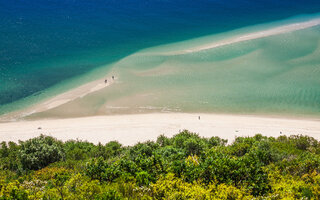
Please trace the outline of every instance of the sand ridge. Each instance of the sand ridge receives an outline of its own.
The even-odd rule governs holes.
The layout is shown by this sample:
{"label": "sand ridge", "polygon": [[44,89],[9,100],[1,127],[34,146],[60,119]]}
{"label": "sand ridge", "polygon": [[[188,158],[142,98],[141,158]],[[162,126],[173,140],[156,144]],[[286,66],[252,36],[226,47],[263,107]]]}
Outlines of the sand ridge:
{"label": "sand ridge", "polygon": [[[113,84],[117,79],[118,78],[113,79],[110,77],[106,76],[106,77],[87,83],[76,88],[63,93],[58,95],[43,102],[30,107],[24,110],[6,114],[0,117],[0,122],[3,121],[14,121],[16,120],[32,114],[35,113],[41,112],[57,107],[61,105],[69,102],[78,98],[81,98],[85,96],[90,93],[100,90]],[[104,81],[107,80],[107,82]]]}
{"label": "sand ridge", "polygon": [[303,22],[289,24],[280,26],[265,30],[263,30],[256,32],[235,36],[227,39],[216,41],[212,43],[207,43],[207,44],[181,50],[162,53],[157,53],[155,54],[166,55],[180,55],[197,52],[211,49],[224,46],[229,45],[240,42],[257,39],[276,35],[290,32],[309,28],[320,25],[320,18],[317,18]]}

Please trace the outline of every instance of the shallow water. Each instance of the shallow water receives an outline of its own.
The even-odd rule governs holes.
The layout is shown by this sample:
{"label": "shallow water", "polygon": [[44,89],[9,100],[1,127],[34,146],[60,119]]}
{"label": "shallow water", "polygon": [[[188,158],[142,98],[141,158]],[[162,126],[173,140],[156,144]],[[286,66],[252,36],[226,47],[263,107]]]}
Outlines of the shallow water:
{"label": "shallow water", "polygon": [[[316,0],[286,0],[282,1],[274,0],[251,1],[239,0],[222,1],[210,0],[202,0],[196,1],[190,0],[147,1],[143,0],[133,1],[128,0],[122,1],[86,1],[82,0],[74,1],[40,1],[36,0],[24,1],[0,1],[0,114],[23,108],[99,77],[109,71],[112,63],[116,62],[142,49],[155,46],[223,32],[250,25],[278,20],[297,15],[320,12],[320,2]],[[163,58],[153,57],[158,62],[150,61],[156,65]],[[170,63],[174,59],[166,57],[164,63]],[[177,62],[182,64],[180,57]],[[228,52],[228,56],[234,56]]]}
{"label": "shallow water", "polygon": [[[167,53],[192,46],[199,46],[216,40],[216,36],[207,37],[159,47],[149,48],[131,55],[113,64],[112,73],[118,77],[117,83],[105,89],[46,112],[34,115],[38,117],[67,116],[78,116],[119,113],[162,112],[204,112],[260,114],[299,116],[320,116],[320,25],[310,28],[263,38],[240,42],[211,49],[179,55]],[[246,31],[251,31],[255,29],[250,27]],[[238,34],[238,31],[226,35]]]}

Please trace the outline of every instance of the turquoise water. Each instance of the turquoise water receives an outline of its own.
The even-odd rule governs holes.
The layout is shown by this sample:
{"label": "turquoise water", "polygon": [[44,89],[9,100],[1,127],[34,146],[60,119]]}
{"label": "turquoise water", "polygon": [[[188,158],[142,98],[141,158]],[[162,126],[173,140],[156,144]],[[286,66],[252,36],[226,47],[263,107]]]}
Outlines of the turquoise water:
{"label": "turquoise water", "polygon": [[[175,52],[186,49],[192,48],[224,39],[222,35],[213,35],[177,43],[145,49],[126,57],[112,65],[112,73],[119,77],[118,83],[110,87],[49,111],[35,115],[39,117],[66,116],[80,116],[102,114],[125,113],[158,112],[204,112],[281,115],[290,116],[319,116],[320,110],[320,25],[310,28],[263,38],[245,41],[206,50],[177,55]],[[245,28],[224,34],[227,38],[269,28],[276,26],[308,19],[309,18],[301,17],[271,24]]]}
{"label": "turquoise water", "polygon": [[[223,2],[214,0],[186,1],[105,1],[68,1],[64,0],[50,1],[31,0],[27,2],[23,1],[0,1],[0,114],[24,108],[89,81],[99,78],[111,70],[116,70],[123,80],[131,81],[132,86],[128,87],[118,86],[123,92],[114,91],[110,98],[104,97],[98,101],[90,113],[102,113],[106,112],[102,107],[113,102],[126,102],[127,96],[141,94],[145,92],[159,91],[164,90],[167,96],[173,94],[173,99],[154,100],[151,104],[157,107],[188,111],[237,111],[241,112],[254,111],[260,109],[235,104],[238,101],[242,102],[250,94],[240,91],[238,100],[233,85],[208,80],[209,73],[215,81],[224,76],[235,79],[239,78],[236,70],[234,77],[222,71],[228,68],[216,67],[212,70],[212,64],[219,66],[235,62],[239,59],[252,59],[252,65],[259,60],[263,61],[261,68],[268,65],[294,67],[285,62],[287,54],[277,59],[278,53],[272,56],[265,48],[273,48],[272,41],[264,40],[259,43],[255,42],[247,42],[219,49],[187,55],[173,56],[165,56],[157,54],[162,47],[164,51],[184,48],[198,44],[199,40],[175,43],[195,38],[206,41],[206,36],[214,35],[216,40],[229,36],[225,32],[247,26],[275,21],[298,15],[320,12],[320,2],[315,0],[299,1],[245,1],[235,0]],[[318,98],[316,94],[311,100],[296,100],[302,104],[291,112],[306,112],[317,113],[317,106],[304,105],[301,101],[309,101],[314,102]],[[166,75],[171,70],[170,80],[167,76],[150,76],[153,68],[160,68],[155,73]],[[148,52],[156,51],[155,55],[143,56],[135,54],[143,49]],[[288,107],[283,110],[290,110],[294,105],[283,100],[279,107]],[[290,54],[297,55],[313,47],[308,46]],[[271,106],[259,97],[254,97],[252,101],[258,100],[266,107]],[[222,93],[224,85],[229,91],[230,95]],[[253,31],[246,28],[237,32],[248,32]],[[136,70],[138,74],[129,74],[130,70]],[[209,87],[203,88],[207,84],[214,84],[213,88]],[[265,51],[266,58],[257,52]],[[89,103],[95,100],[88,100],[88,110],[92,108]],[[199,69],[194,70],[194,65],[199,65]],[[273,109],[269,112],[278,112],[279,109]],[[136,110],[137,104],[133,109],[129,104],[130,110]],[[188,100],[187,95],[195,96]],[[273,99],[272,95],[263,97]],[[295,91],[290,95],[298,95]],[[201,97],[204,92],[209,94]],[[276,93],[276,100],[269,101],[278,102]],[[166,45],[160,47],[152,48],[160,45]],[[194,83],[201,75],[200,80]],[[231,99],[222,99],[230,96]],[[311,89],[312,94],[316,89]],[[142,76],[138,73],[147,74]],[[311,61],[307,60],[305,65]],[[270,74],[259,74],[262,76]],[[214,96],[211,91],[216,92]]]}

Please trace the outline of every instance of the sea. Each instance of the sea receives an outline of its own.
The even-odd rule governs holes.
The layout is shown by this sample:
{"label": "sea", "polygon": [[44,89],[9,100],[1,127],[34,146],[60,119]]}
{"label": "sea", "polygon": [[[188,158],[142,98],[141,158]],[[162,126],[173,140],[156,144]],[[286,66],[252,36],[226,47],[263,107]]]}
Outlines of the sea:
{"label": "sea", "polygon": [[[180,55],[162,53],[208,43],[214,40],[294,22],[299,22],[320,16],[320,0],[314,0],[175,0],[27,0],[0,0],[0,115],[26,108],[83,84],[98,79],[113,70],[120,82],[107,89],[73,102],[76,109],[66,115],[133,113],[149,111],[172,112],[206,112],[284,115],[303,115],[320,116],[320,26],[234,44],[208,50]],[[62,105],[45,116],[56,115],[66,109]]]}

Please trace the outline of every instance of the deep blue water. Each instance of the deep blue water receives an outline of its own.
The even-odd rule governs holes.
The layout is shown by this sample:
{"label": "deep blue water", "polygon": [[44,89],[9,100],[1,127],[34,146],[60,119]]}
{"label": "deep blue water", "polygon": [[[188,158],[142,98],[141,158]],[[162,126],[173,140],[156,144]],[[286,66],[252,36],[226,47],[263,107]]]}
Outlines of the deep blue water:
{"label": "deep blue water", "polygon": [[85,73],[95,68],[118,60],[138,50],[153,46],[225,31],[245,26],[282,19],[297,15],[320,12],[320,0],[314,0],[197,0],[93,0],[0,0],[0,114],[2,106],[31,95],[35,95],[43,90],[69,78]]}

